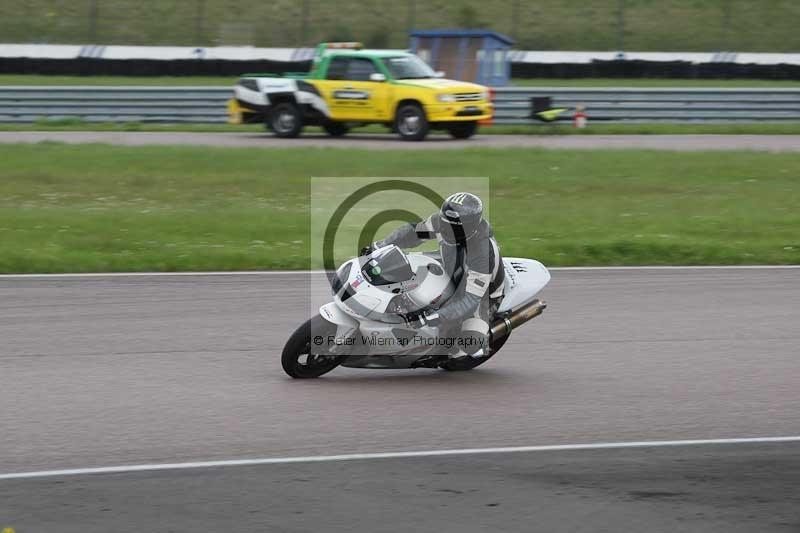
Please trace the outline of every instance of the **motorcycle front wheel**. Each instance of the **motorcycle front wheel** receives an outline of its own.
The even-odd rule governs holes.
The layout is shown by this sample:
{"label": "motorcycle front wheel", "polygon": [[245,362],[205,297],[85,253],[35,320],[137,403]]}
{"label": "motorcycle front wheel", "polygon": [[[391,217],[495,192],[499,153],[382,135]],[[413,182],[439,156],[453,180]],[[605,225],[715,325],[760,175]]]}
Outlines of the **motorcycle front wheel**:
{"label": "motorcycle front wheel", "polygon": [[[284,371],[293,378],[302,379],[316,378],[332,370],[341,363],[342,356],[329,354],[323,341],[331,335],[335,335],[336,326],[325,320],[321,316],[317,315],[299,327],[290,337],[283,350],[281,360]],[[314,342],[319,337],[323,338],[322,342]],[[315,354],[311,351],[322,352]],[[312,347],[318,349],[312,351]]]}

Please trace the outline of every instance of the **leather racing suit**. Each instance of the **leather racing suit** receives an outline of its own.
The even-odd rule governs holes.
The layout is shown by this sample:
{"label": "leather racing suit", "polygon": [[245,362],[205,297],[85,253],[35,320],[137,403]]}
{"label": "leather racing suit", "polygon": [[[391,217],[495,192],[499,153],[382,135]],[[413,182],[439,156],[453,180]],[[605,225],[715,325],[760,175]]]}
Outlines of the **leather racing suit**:
{"label": "leather racing suit", "polygon": [[390,234],[386,239],[376,242],[376,246],[395,245],[401,248],[413,248],[428,240],[437,239],[439,246],[438,259],[451,279],[455,290],[451,297],[438,309],[440,324],[440,334],[459,336],[455,341],[456,352],[449,354],[454,357],[472,356],[479,357],[489,354],[489,331],[491,322],[503,296],[505,274],[501,255],[490,224],[485,219],[481,221],[475,233],[461,243],[447,237],[447,224],[443,222],[437,213],[416,224],[405,224]]}

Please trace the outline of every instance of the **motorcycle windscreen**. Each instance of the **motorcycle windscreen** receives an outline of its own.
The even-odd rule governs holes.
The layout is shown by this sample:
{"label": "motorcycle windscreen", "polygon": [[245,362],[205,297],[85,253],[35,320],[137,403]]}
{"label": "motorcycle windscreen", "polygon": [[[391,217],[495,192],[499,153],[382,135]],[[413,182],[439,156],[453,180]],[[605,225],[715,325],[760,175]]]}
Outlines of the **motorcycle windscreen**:
{"label": "motorcycle windscreen", "polygon": [[362,273],[371,284],[377,286],[392,284],[410,280],[414,274],[410,264],[405,254],[398,248],[393,246],[374,255],[362,268]]}

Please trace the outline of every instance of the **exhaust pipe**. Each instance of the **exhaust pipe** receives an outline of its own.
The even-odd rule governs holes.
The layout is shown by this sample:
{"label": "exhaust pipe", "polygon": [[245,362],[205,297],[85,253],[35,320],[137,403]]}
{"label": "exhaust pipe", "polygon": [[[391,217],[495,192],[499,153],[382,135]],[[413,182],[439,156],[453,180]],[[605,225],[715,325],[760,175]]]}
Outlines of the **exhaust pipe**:
{"label": "exhaust pipe", "polygon": [[495,321],[492,325],[490,331],[492,339],[500,339],[510,334],[512,330],[540,315],[547,306],[546,302],[535,299],[533,301],[513,310],[505,316]]}

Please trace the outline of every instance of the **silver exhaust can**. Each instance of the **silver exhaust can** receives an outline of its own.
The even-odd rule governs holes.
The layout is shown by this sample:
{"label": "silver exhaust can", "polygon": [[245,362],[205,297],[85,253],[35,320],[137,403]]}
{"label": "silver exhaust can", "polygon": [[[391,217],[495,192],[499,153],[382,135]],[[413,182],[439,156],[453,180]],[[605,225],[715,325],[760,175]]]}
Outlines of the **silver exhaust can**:
{"label": "silver exhaust can", "polygon": [[510,334],[512,330],[540,315],[547,306],[546,302],[535,299],[530,302],[510,311],[509,313],[495,321],[491,327],[490,332],[493,339],[499,339]]}

